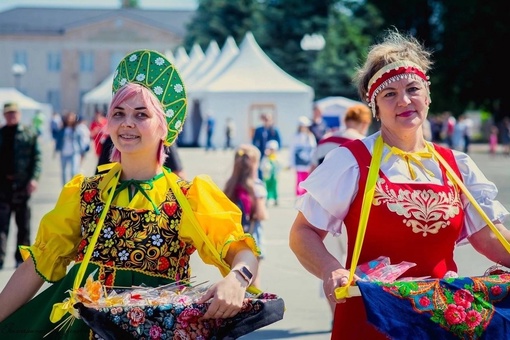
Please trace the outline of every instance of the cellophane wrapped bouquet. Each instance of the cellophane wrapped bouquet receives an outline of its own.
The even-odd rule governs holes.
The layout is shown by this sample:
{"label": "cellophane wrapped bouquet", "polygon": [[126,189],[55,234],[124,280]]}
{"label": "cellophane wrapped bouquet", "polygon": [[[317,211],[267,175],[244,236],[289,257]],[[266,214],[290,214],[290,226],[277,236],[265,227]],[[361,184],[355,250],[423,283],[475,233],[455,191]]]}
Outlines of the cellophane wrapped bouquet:
{"label": "cellophane wrapped bouquet", "polygon": [[74,296],[75,306],[81,318],[94,332],[105,340],[112,339],[233,339],[275,322],[283,318],[284,307],[283,300],[274,294],[264,293],[257,295],[246,293],[246,297],[241,310],[236,316],[224,319],[202,319],[210,303],[198,303],[199,298],[203,296],[208,287],[204,282],[196,285],[179,283],[175,283],[158,287],[104,287],[100,281],[94,280],[92,273],[87,279],[85,285],[73,292]]}

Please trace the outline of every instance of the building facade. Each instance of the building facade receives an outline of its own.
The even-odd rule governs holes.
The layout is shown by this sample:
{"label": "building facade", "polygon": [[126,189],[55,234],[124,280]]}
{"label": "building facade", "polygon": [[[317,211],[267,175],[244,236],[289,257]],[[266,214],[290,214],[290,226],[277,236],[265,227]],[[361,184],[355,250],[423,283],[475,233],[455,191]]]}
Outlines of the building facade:
{"label": "building facade", "polygon": [[0,65],[0,87],[14,87],[38,101],[51,104],[56,112],[74,111],[82,114],[82,97],[112,73],[119,61],[128,53],[137,49],[152,49],[165,53],[173,51],[182,44],[187,25],[195,11],[179,10],[106,9],[21,8],[20,8],[0,12],[0,54],[3,61]]}

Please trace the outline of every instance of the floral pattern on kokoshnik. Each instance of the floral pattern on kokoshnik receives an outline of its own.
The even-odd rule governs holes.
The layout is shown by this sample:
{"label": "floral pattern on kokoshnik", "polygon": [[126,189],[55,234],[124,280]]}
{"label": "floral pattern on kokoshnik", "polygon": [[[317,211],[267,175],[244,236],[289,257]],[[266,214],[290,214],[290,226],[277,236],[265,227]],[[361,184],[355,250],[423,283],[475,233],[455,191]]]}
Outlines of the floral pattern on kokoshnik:
{"label": "floral pattern on kokoshnik", "polygon": [[[163,203],[158,207],[162,214],[157,215],[153,210],[124,208],[111,205],[91,258],[91,262],[103,267],[98,279],[107,286],[113,286],[115,279],[115,268],[124,268],[141,272],[147,275],[166,278],[177,281],[189,279],[189,267],[190,255],[196,250],[193,246],[182,241],[179,237],[179,227],[182,214],[182,210],[172,192],[169,190]],[[81,206],[82,224],[82,239],[79,245],[76,261],[80,262],[84,256],[102,211],[104,204],[100,199],[100,191],[98,187],[101,176],[95,176],[84,181],[81,192],[82,198]],[[187,191],[190,183],[186,183],[182,190]]]}

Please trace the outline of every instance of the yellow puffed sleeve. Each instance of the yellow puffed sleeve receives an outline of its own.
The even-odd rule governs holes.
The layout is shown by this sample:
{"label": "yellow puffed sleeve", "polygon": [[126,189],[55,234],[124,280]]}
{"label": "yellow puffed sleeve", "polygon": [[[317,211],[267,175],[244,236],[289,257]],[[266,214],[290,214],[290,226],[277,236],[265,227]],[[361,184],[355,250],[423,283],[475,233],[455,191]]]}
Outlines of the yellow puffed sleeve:
{"label": "yellow puffed sleeve", "polygon": [[20,246],[21,254],[24,260],[31,256],[36,266],[36,270],[46,281],[53,282],[57,281],[65,276],[67,267],[74,258],[81,238],[80,215],[80,190],[84,177],[82,174],[76,176],[63,187],[55,207],[49,212],[44,215],[40,222],[34,244],[31,246]]}
{"label": "yellow puffed sleeve", "polygon": [[253,252],[256,257],[261,254],[251,234],[244,233],[241,223],[241,211],[217,186],[208,175],[200,175],[194,178],[188,191],[186,196],[200,227],[212,246],[220,256],[219,259],[195,229],[188,218],[183,216],[180,229],[180,235],[184,240],[192,242],[196,248],[201,258],[205,263],[212,264],[218,267],[224,276],[228,273],[229,267],[224,260],[230,246],[234,242],[244,242]]}

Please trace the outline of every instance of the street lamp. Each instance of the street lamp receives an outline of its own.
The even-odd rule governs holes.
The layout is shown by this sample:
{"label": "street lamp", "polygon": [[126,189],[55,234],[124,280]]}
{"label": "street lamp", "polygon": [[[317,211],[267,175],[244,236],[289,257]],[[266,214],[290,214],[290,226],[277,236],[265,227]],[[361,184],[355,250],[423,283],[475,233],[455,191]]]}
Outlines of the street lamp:
{"label": "street lamp", "polygon": [[20,86],[21,88],[21,78],[26,72],[26,65],[16,63],[12,65],[12,73],[15,79],[15,88],[20,91],[21,91]]}
{"label": "street lamp", "polygon": [[[311,54],[315,53],[321,50],[325,47],[325,40],[322,35],[318,33],[312,34],[305,34],[301,40],[300,43],[302,50],[307,51],[311,51]],[[311,81],[313,87],[315,87],[315,76],[312,71],[313,71],[312,65],[313,59],[313,55],[310,55],[310,58],[308,68],[308,77]]]}
{"label": "street lamp", "polygon": [[305,34],[301,40],[300,45],[303,50],[308,51],[318,51],[322,50],[325,46],[325,41],[324,37],[320,34],[319,33],[315,33],[313,34]]}

